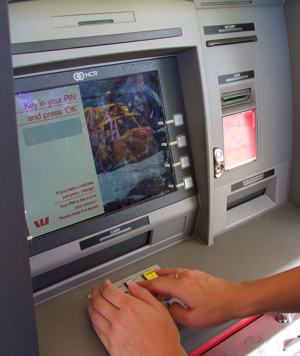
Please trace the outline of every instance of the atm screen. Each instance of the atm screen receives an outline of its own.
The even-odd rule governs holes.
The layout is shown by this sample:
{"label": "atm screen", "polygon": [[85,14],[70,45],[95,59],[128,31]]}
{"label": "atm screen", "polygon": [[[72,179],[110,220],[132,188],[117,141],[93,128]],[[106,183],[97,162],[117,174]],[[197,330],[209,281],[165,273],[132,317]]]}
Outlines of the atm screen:
{"label": "atm screen", "polygon": [[[173,170],[166,164],[171,158],[171,152],[168,146],[168,132],[165,123],[165,115],[158,71],[152,70],[109,78],[78,82],[72,85],[57,86],[30,92],[23,91],[16,94],[17,121],[26,219],[31,236],[36,237],[96,216],[113,212],[149,199],[167,194],[175,190],[175,182]],[[83,72],[77,72],[78,77]]]}

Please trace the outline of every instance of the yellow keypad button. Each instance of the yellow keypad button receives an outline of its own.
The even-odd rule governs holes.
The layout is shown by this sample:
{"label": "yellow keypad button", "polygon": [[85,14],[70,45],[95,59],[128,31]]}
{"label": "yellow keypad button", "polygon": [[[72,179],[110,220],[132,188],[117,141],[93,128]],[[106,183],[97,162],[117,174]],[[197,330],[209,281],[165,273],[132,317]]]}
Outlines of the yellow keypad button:
{"label": "yellow keypad button", "polygon": [[147,281],[154,279],[158,277],[158,275],[155,271],[155,270],[152,269],[152,270],[147,271],[142,274],[145,280],[149,280]]}

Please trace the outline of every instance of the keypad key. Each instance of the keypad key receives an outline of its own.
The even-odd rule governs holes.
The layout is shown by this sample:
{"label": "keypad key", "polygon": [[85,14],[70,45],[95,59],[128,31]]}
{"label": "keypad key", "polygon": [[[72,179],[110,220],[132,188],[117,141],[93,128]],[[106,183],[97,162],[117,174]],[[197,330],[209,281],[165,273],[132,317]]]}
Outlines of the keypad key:
{"label": "keypad key", "polygon": [[143,273],[142,275],[144,279],[149,281],[158,277],[158,275],[155,270],[152,269],[144,272]]}

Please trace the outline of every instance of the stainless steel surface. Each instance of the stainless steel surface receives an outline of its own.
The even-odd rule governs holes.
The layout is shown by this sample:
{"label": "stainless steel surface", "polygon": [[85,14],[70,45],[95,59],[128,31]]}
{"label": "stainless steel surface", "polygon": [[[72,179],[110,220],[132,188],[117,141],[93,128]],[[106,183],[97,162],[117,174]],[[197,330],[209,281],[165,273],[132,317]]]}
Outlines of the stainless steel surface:
{"label": "stainless steel surface", "polygon": [[277,322],[284,324],[290,323],[291,321],[291,313],[279,313],[281,314],[277,314],[276,317]]}
{"label": "stainless steel surface", "polygon": [[269,313],[262,316],[221,343],[209,351],[204,353],[203,356],[223,356],[227,355],[242,356],[298,356],[300,352],[299,343],[300,339],[298,338],[300,326],[300,314],[292,314],[291,323],[283,324],[278,323],[274,314],[273,313]]}

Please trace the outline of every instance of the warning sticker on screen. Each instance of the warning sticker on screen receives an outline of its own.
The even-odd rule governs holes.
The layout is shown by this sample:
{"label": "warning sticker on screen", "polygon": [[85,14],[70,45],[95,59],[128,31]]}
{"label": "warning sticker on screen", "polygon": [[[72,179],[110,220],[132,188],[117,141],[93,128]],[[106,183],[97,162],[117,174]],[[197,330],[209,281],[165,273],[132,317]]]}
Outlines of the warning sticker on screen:
{"label": "warning sticker on screen", "polygon": [[78,85],[28,93],[21,93],[16,95],[17,120],[24,198],[26,218],[30,234],[35,237],[103,213],[104,212],[97,174],[94,163],[80,92]]}

